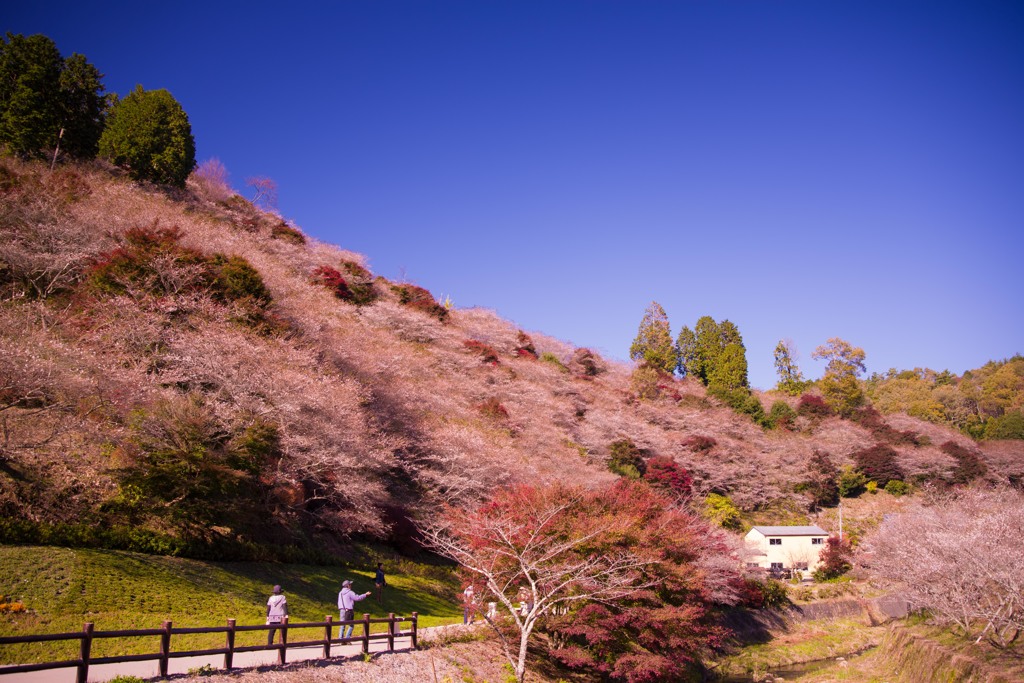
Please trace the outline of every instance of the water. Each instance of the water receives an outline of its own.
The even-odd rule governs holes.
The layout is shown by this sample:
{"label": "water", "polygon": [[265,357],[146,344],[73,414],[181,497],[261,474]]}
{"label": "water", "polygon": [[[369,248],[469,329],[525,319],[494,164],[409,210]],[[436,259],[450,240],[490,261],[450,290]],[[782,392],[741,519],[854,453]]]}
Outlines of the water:
{"label": "water", "polygon": [[[817,672],[837,664],[837,658],[819,660],[770,669],[764,672],[759,672],[757,679],[748,674],[742,675],[735,675],[714,679],[715,683],[748,683],[763,680],[767,674],[789,681],[798,681],[800,677]],[[858,655],[863,654],[873,648],[868,648],[858,652],[849,654],[844,657],[847,661]]]}

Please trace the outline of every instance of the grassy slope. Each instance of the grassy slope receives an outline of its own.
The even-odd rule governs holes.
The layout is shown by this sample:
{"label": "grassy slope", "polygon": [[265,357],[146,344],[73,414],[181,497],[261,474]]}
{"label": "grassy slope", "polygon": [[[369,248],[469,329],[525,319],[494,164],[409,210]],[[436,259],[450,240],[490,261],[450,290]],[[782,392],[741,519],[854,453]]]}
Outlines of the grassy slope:
{"label": "grassy slope", "polygon": [[[358,592],[372,589],[372,572],[333,567],[256,563],[215,563],[114,551],[0,546],[0,592],[22,600],[30,612],[18,615],[0,614],[0,635],[80,631],[84,622],[93,621],[97,630],[156,628],[166,619],[178,626],[220,626],[233,617],[241,624],[263,623],[266,600],[274,583],[282,585],[289,602],[291,621],[322,621],[327,614],[337,619],[336,599],[341,580],[351,577]],[[420,625],[429,626],[457,621],[462,612],[451,598],[459,591],[452,573],[433,567],[403,563],[403,573],[390,573],[383,606],[369,598],[357,604],[375,617],[392,612],[403,616],[415,611],[421,613]],[[76,644],[69,643],[59,650],[57,644],[0,646],[0,663],[22,662],[74,656]],[[94,647],[95,656],[132,652],[156,652],[156,638],[141,638],[133,640],[100,640]],[[175,637],[174,650],[222,646],[223,634]],[[239,634],[238,645],[259,643],[266,634]]]}

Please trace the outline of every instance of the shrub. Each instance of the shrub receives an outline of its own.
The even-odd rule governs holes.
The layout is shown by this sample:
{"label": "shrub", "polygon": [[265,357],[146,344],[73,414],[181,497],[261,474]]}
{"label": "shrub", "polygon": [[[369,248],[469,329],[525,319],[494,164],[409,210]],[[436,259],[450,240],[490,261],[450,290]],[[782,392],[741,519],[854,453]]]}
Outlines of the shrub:
{"label": "shrub", "polygon": [[629,438],[617,440],[609,445],[610,453],[608,463],[609,470],[618,475],[631,479],[638,479],[645,474],[646,466],[640,450]]}
{"label": "shrub", "polygon": [[682,445],[694,452],[701,452],[705,453],[709,451],[717,445],[717,441],[713,438],[708,436],[695,434],[688,437],[682,441]]}
{"label": "shrub", "polygon": [[306,244],[306,237],[302,232],[285,222],[282,221],[275,224],[271,229],[271,238],[285,241],[298,245]]}
{"label": "shrub", "polygon": [[646,462],[646,471],[643,476],[653,487],[667,492],[676,499],[688,499],[692,494],[692,477],[687,470],[682,467],[671,458],[666,456],[656,456]]}
{"label": "shrub", "polygon": [[545,352],[540,355],[540,360],[553,365],[564,372],[568,372],[568,369],[557,356],[550,352]]}
{"label": "shrub", "polygon": [[462,345],[470,351],[479,355],[484,363],[494,365],[498,365],[500,361],[496,350],[490,345],[478,340],[465,340]]}
{"label": "shrub", "polygon": [[517,345],[515,349],[516,356],[538,359],[538,354],[534,345],[532,338],[520,329],[517,334]]}
{"label": "shrub", "polygon": [[705,517],[715,522],[724,528],[739,531],[743,525],[741,514],[739,510],[728,496],[716,493],[711,493],[705,498],[703,512]]}
{"label": "shrub", "polygon": [[839,475],[838,484],[839,495],[844,498],[855,497],[864,491],[869,479],[859,470],[849,465],[843,467]]}
{"label": "shrub", "polygon": [[877,440],[897,445],[904,444],[921,445],[921,437],[913,431],[904,431],[896,430],[887,423],[879,412],[871,406],[866,406],[852,413],[851,418],[862,426],[870,430]]}
{"label": "shrub", "polygon": [[753,421],[760,426],[764,427],[771,426],[759,399],[746,388],[740,388],[726,389],[714,386],[707,392],[722,401],[738,412],[750,416]]}
{"label": "shrub", "polygon": [[797,414],[804,417],[817,418],[822,418],[831,416],[833,411],[822,397],[814,394],[803,394],[798,401]]}
{"label": "shrub", "polygon": [[601,372],[601,367],[599,366],[597,357],[590,349],[584,348],[580,348],[575,350],[572,357],[571,364],[581,374],[586,377],[593,377],[597,375]]}
{"label": "shrub", "polygon": [[344,300],[351,300],[352,296],[352,292],[343,276],[337,269],[325,265],[321,265],[314,270],[312,274],[312,281],[325,287],[331,291],[338,298]]}
{"label": "shrub", "polygon": [[266,287],[260,274],[243,256],[225,256],[221,254],[215,254],[207,260],[211,267],[213,279],[211,284],[216,297],[223,301],[239,301],[248,300],[260,307],[266,307],[272,302],[272,296]]}
{"label": "shrub", "polygon": [[793,422],[797,414],[789,405],[785,400],[777,400],[772,405],[768,417],[768,421],[771,426],[789,430],[793,426]]}
{"label": "shrub", "polygon": [[113,163],[127,169],[131,178],[182,187],[195,166],[195,145],[188,117],[175,98],[166,90],[145,91],[141,85],[113,106],[99,142],[99,154]]}
{"label": "shrub", "polygon": [[507,409],[497,398],[491,397],[477,405],[477,410],[485,417],[496,420],[504,420],[509,418],[509,413]]}
{"label": "shrub", "polygon": [[974,453],[952,441],[947,441],[940,447],[942,451],[956,459],[957,465],[950,477],[951,483],[958,484],[967,483],[977,478],[985,476],[987,472],[987,465]]}
{"label": "shrub", "polygon": [[402,284],[400,285],[392,285],[392,290],[399,296],[399,303],[432,316],[443,322],[447,319],[449,312],[445,307],[438,304],[429,290],[412,284]]}
{"label": "shrub", "polygon": [[834,579],[844,574],[852,568],[849,558],[853,552],[848,540],[841,540],[835,536],[830,536],[826,541],[826,546],[822,551],[819,557],[819,564],[813,575],[815,581],[826,581]]}
{"label": "shrub", "polygon": [[[86,273],[85,281],[88,287],[101,294],[123,294],[130,288],[138,288],[155,295],[169,295],[192,292],[208,292],[217,300],[223,302],[240,302],[256,309],[265,309],[273,299],[257,270],[244,257],[219,254],[208,256],[179,244],[181,233],[178,228],[154,228],[132,228],[125,232],[123,246],[98,256]],[[262,314],[252,317],[252,323],[263,322]]]}
{"label": "shrub", "polygon": [[660,373],[655,368],[643,363],[632,372],[630,380],[630,386],[632,391],[638,399],[647,400],[654,400],[660,395],[659,383],[661,379]]}
{"label": "shrub", "polygon": [[903,481],[894,479],[886,483],[884,490],[890,494],[898,497],[909,493],[911,488],[910,485]]}
{"label": "shrub", "polygon": [[875,481],[883,487],[892,480],[903,480],[906,476],[897,461],[898,454],[892,447],[882,444],[876,444],[875,446],[855,452],[852,456],[858,467],[868,479]]}

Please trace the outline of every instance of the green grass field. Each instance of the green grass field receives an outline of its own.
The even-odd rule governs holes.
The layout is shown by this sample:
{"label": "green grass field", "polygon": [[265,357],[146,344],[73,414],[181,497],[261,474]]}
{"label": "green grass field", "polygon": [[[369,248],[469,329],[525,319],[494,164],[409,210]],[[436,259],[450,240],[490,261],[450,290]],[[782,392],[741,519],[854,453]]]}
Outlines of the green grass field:
{"label": "green grass field", "polygon": [[[84,622],[94,622],[96,630],[159,628],[164,620],[171,620],[176,627],[223,626],[230,617],[239,624],[264,624],[265,606],[274,584],[280,584],[289,602],[290,622],[323,621],[327,614],[338,620],[337,597],[342,579],[352,579],[357,593],[373,589],[373,571],[347,568],[263,563],[218,563],[117,551],[0,545],[0,593],[25,603],[26,614],[0,614],[0,636],[81,631]],[[385,564],[389,584],[380,606],[374,596],[357,603],[357,617],[364,612],[380,618],[391,612],[403,617],[417,610],[421,627],[461,621],[461,610],[456,599],[460,590],[454,573],[445,568],[403,560]],[[0,664],[20,663],[77,657],[77,642],[0,646]],[[108,656],[158,651],[157,637],[95,640],[93,656]],[[176,635],[171,643],[174,650],[222,647],[224,634]],[[236,645],[265,643],[265,632],[238,634]],[[321,639],[323,629],[289,634],[289,641]]]}

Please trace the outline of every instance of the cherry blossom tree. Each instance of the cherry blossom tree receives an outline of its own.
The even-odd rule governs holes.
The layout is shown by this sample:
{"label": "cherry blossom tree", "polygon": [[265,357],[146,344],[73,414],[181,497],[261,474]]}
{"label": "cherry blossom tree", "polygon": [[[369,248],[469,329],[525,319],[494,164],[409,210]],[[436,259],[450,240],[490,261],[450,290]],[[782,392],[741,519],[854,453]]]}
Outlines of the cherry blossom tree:
{"label": "cherry blossom tree", "polygon": [[1019,550],[1024,546],[1024,495],[1015,490],[969,490],[938,494],[885,521],[867,545],[872,552],[870,564],[877,577],[886,585],[897,590],[918,609],[926,609],[938,622],[952,625],[964,635],[988,640],[997,647],[1007,647],[1015,641],[1024,627],[1024,567]]}

